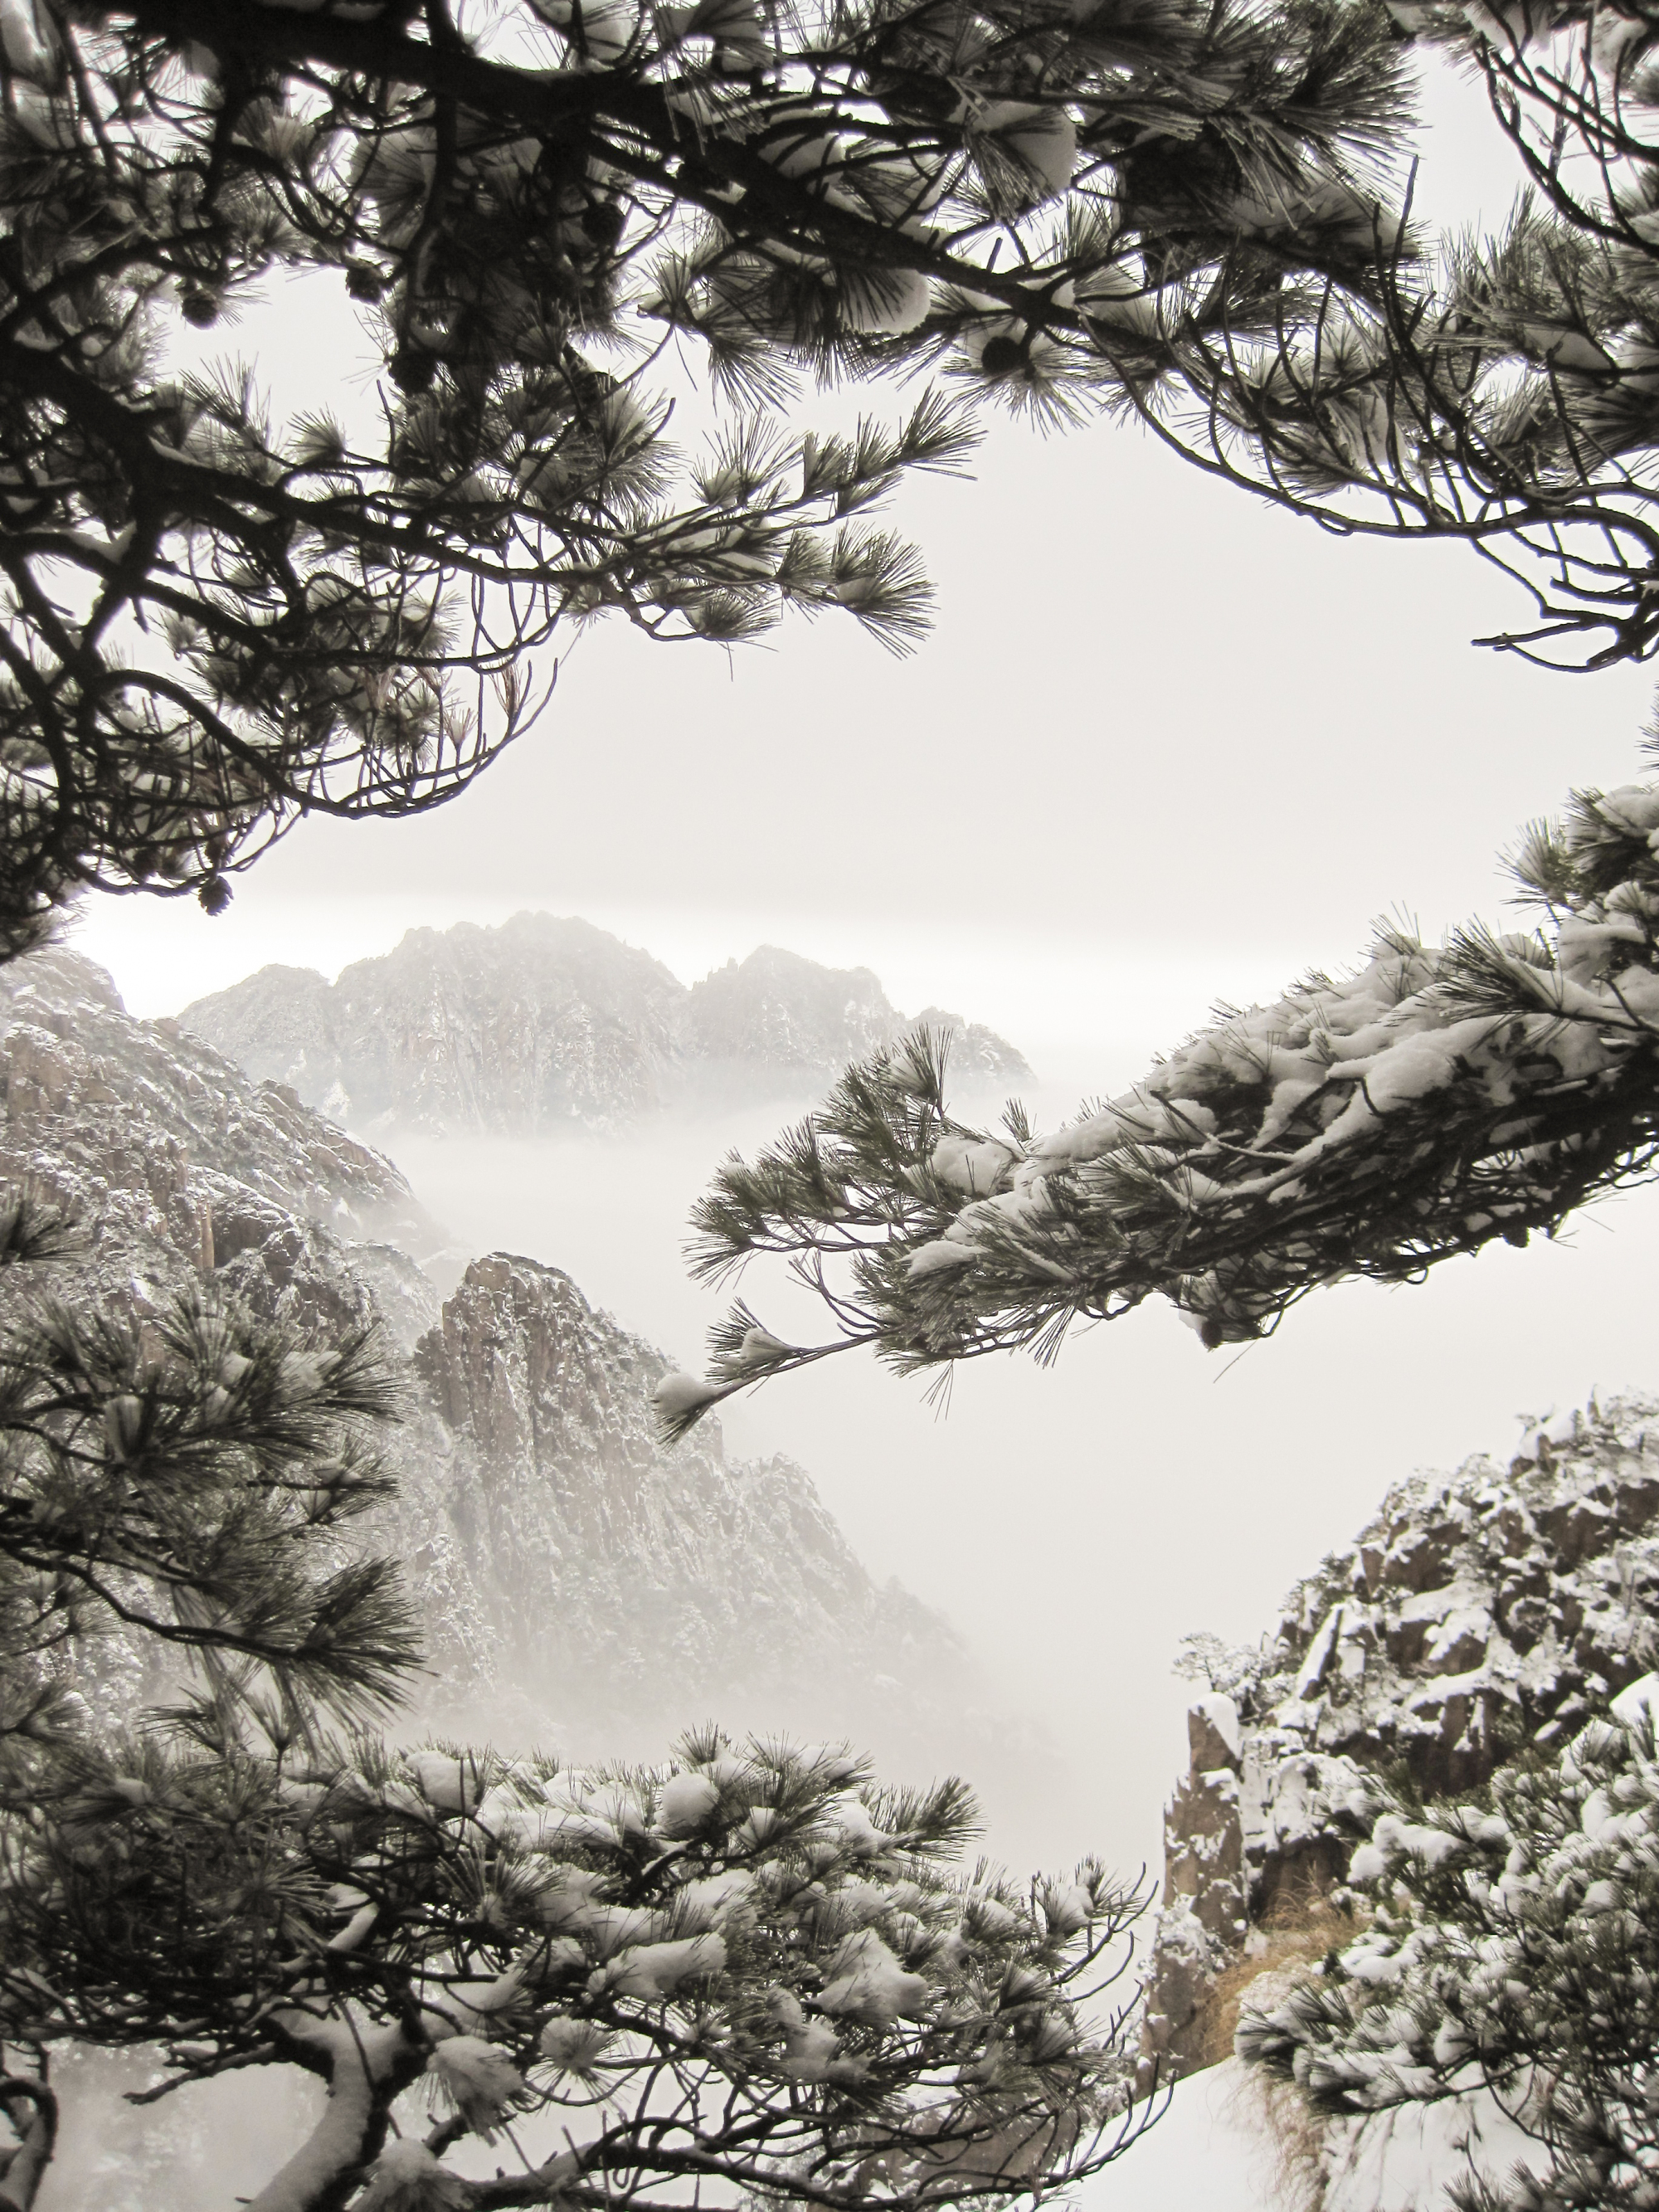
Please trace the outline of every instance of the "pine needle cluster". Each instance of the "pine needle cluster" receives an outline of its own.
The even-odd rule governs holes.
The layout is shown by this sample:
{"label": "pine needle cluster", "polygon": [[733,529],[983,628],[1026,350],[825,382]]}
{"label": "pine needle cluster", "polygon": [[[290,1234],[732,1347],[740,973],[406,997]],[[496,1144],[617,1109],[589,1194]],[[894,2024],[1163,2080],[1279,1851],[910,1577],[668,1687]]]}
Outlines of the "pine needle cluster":
{"label": "pine needle cluster", "polygon": [[1290,2081],[1318,2112],[1357,2114],[1489,2092],[1538,2148],[1503,2181],[1471,2173],[1449,2189],[1456,2212],[1632,2212],[1650,2203],[1659,2159],[1659,2089],[1653,2056],[1659,2043],[1659,1781],[1650,1710],[1637,1691],[1549,1757],[1537,1752],[1499,1772],[1479,1799],[1421,1806],[1382,1796],[1371,1806],[1372,1836],[1355,1854],[1349,1880],[1370,1907],[1365,1931],[1265,2013],[1242,2018],[1236,2046],[1243,2059]]}
{"label": "pine needle cluster", "polygon": [[761,1255],[781,1255],[829,1313],[834,1334],[816,1345],[787,1344],[741,1304],[714,1337],[708,1381],[671,1376],[657,1395],[664,1425],[677,1435],[733,1390],[861,1344],[904,1372],[1018,1346],[1051,1358],[1073,1322],[1115,1319],[1156,1295],[1169,1299],[1210,1347],[1259,1338],[1316,1288],[1351,1276],[1404,1283],[1449,1258],[1553,1231],[1595,1196],[1650,1174],[1659,1153],[1659,786],[1577,793],[1563,822],[1530,830],[1513,865],[1524,895],[1544,908],[1547,926],[1528,934],[1469,926],[1435,949],[1400,927],[1383,928],[1368,962],[1349,976],[1309,975],[1271,1006],[1220,1013],[1130,1091],[1038,1137],[1017,1105],[997,1130],[965,1126],[948,1112],[943,1052],[920,1034],[848,1071],[823,1108],[754,1161],[728,1160],[694,1212],[693,1267],[705,1280],[721,1281]]}

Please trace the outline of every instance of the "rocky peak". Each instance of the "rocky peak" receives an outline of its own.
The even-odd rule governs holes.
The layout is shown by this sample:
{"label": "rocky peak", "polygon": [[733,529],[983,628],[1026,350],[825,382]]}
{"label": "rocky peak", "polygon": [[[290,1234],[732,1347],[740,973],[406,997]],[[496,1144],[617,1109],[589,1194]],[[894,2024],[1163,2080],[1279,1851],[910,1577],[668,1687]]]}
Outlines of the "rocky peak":
{"label": "rocky peak", "polygon": [[108,975],[81,956],[54,947],[0,969],[0,1181],[28,1182],[76,1211],[100,1262],[119,1272],[125,1247],[208,1272],[291,1222],[324,1224],[337,1238],[393,1240],[419,1254],[433,1249],[440,1237],[394,1164],[305,1109],[290,1088],[257,1080],[172,1022],[139,1022],[128,1016]]}
{"label": "rocky peak", "polygon": [[[1466,1792],[1528,1741],[1547,1747],[1578,1725],[1592,1708],[1652,1668],[1659,1650],[1659,1401],[1631,1396],[1595,1405],[1530,1430],[1506,1464],[1477,1456],[1450,1477],[1421,1476],[1396,1486],[1352,1546],[1330,1558],[1289,1594],[1275,1637],[1250,1650],[1229,1650],[1212,1638],[1189,1638],[1187,1667],[1210,1685],[1193,1718],[1193,1764],[1167,1818],[1165,1898],[1149,1984],[1145,2051],[1166,2080],[1205,2062],[1216,2048],[1216,1987],[1273,1925],[1340,1884],[1362,1833],[1364,1775],[1403,1767],[1425,1795]],[[1212,1724],[1238,1749],[1212,1769]]]}
{"label": "rocky peak", "polygon": [[[90,1234],[88,1255],[58,1282],[143,1316],[173,1295],[210,1280],[264,1316],[327,1337],[380,1322],[407,1382],[405,1419],[387,1443],[399,1492],[367,1528],[368,1540],[400,1559],[422,1616],[433,1675],[416,1723],[530,1743],[556,1736],[597,1756],[655,1747],[667,1725],[721,1715],[834,1738],[852,1735],[906,1765],[933,1763],[959,1717],[968,1658],[949,1626],[900,1589],[872,1583],[799,1468],[783,1459],[728,1464],[717,1422],[670,1450],[658,1442],[648,1396],[668,1362],[589,1303],[561,1270],[503,1253],[474,1260],[446,1301],[416,1262],[440,1238],[394,1165],[303,1106],[290,1086],[254,1079],[175,1024],[134,1021],[104,973],[75,954],[51,950],[0,969],[0,1182],[27,1181],[72,1206]],[[98,1694],[135,1711],[161,1689],[117,1638],[103,1654]]]}
{"label": "rocky peak", "polygon": [[[868,969],[832,970],[778,948],[763,948],[688,989],[650,956],[580,921],[525,913],[495,929],[464,923],[447,931],[414,930],[388,955],[353,963],[331,986],[317,972],[273,966],[185,1008],[180,1023],[259,1078],[283,1081],[309,1103],[356,1127],[536,1134],[577,1122],[602,1126],[699,1098],[759,1099],[817,1085],[908,1027]],[[991,1031],[933,1008],[925,1019],[957,1033],[957,1066],[969,1079],[1016,1080],[1030,1074],[1021,1056]]]}
{"label": "rocky peak", "polygon": [[966,1655],[942,1623],[901,1591],[878,1589],[855,1559],[803,1470],[784,1458],[728,1465],[718,1425],[665,1451],[649,1414],[649,1393],[668,1368],[663,1355],[593,1309],[562,1272],[519,1257],[495,1253],[473,1262],[415,1354],[414,1367],[450,1444],[445,1478],[451,1516],[489,1599],[502,1674],[553,1703],[620,1728],[669,1701],[689,1719],[718,1704],[763,1702],[801,1728],[847,1725],[848,1711],[868,1706],[878,1676],[933,1698]]}
{"label": "rocky peak", "polygon": [[752,1063],[781,1070],[798,1069],[832,1079],[851,1060],[866,1055],[903,1030],[902,1018],[890,1003],[876,975],[869,969],[830,969],[783,949],[763,945],[740,963],[733,960],[692,987],[688,1011],[696,1053],[708,1060]]}

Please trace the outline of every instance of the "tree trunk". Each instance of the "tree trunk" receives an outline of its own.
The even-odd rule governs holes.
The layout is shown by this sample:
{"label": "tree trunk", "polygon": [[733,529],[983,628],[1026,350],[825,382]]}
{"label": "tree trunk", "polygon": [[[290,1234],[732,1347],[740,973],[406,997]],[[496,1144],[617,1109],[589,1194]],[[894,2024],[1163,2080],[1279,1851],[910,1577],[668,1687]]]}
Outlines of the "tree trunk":
{"label": "tree trunk", "polygon": [[252,2201],[248,2212],[338,2212],[384,2142],[391,2104],[422,2069],[426,2054],[398,2026],[359,2028],[345,2019],[318,2020],[303,2014],[280,2014],[274,2024],[329,2082],[328,2104],[309,2139]]}
{"label": "tree trunk", "polygon": [[24,2076],[0,2078],[0,2103],[20,2137],[0,2166],[0,2212],[29,2212],[53,2154],[58,2123],[57,2097],[45,2081]]}

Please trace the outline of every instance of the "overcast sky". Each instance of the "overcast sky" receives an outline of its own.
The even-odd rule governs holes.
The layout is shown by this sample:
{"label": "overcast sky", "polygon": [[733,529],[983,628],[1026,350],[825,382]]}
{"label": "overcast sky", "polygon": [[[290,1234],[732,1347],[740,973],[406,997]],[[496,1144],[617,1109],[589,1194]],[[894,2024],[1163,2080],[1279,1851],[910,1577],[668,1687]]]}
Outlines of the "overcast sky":
{"label": "overcast sky", "polygon": [[[1496,851],[1575,784],[1628,778],[1651,686],[1640,671],[1553,678],[1468,641],[1525,616],[1516,590],[1463,548],[1340,542],[1212,483],[1132,432],[1107,427],[1050,440],[1003,422],[986,440],[971,480],[911,487],[897,520],[925,544],[941,611],[925,648],[897,664],[847,623],[791,624],[765,650],[654,649],[614,629],[568,653],[546,720],[453,807],[399,826],[307,825],[240,883],[226,917],[146,899],[94,903],[79,936],[142,1013],[164,1012],[276,958],[333,971],[418,925],[498,921],[523,908],[582,915],[653,950],[688,980],[763,941],[878,972],[901,1007],[939,1001],[997,1026],[1034,1061],[1048,1123],[1088,1092],[1121,1091],[1224,998],[1273,995],[1302,969],[1352,959],[1379,913],[1404,911],[1431,934],[1502,899]],[[966,1372],[942,1423],[907,1385],[846,1360],[735,1403],[726,1433],[744,1450],[788,1449],[806,1463],[866,1559],[951,1611],[1072,1751],[1073,1799],[1036,1808],[993,1798],[994,1844],[1057,1856],[1094,1844],[1128,1863],[1157,1851],[1158,1807],[1184,1752],[1170,1654],[1183,1631],[1271,1632],[1285,1587],[1358,1528],[1392,1478],[1513,1438],[1516,1417],[1651,1377],[1656,1206],[1640,1198],[1608,1208],[1562,1247],[1449,1266],[1424,1290],[1328,1293],[1239,1360],[1209,1359],[1164,1308],[1078,1339],[1052,1373],[1005,1361]],[[561,1264],[624,1320],[692,1359],[708,1306],[684,1285],[678,1255],[685,1206],[721,1148],[705,1131],[647,1161],[626,1148],[405,1147],[398,1156],[428,1201],[467,1243],[517,1249]],[[1419,199],[1433,209],[1504,203],[1511,185],[1471,108],[1441,87]],[[329,356],[337,331],[256,317],[242,334],[273,373]]]}

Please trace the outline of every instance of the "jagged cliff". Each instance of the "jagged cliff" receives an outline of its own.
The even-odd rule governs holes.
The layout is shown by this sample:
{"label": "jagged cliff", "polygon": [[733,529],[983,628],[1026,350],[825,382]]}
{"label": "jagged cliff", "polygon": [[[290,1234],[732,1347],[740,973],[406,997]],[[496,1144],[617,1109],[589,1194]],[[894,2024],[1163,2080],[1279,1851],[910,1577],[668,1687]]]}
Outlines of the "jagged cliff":
{"label": "jagged cliff", "polygon": [[[1291,1593],[1275,1635],[1257,1647],[1228,1650],[1212,1638],[1189,1638],[1189,1661],[1210,1685],[1189,1713],[1189,1765],[1165,1821],[1165,1891],[1146,1991],[1143,2055],[1166,2081],[1224,2056],[1240,2001],[1260,2006],[1252,1971],[1317,1958],[1340,1931],[1322,1902],[1343,1883],[1354,1848],[1368,1833],[1366,1776],[1406,1771],[1425,1796],[1468,1791],[1528,1742],[1547,1747],[1571,1734],[1589,1711],[1654,1667],[1659,1645],[1659,1401],[1626,1396],[1532,1429],[1506,1463],[1477,1456],[1449,1478],[1419,1477],[1395,1487],[1352,1547],[1328,1559]],[[1332,2131],[1327,2212],[1370,2212],[1395,2202],[1374,2139],[1406,2123],[1387,2116]]]}
{"label": "jagged cliff", "polygon": [[[410,931],[391,954],[353,963],[331,985],[317,972],[273,965],[183,1010],[181,1024],[257,1077],[283,1081],[307,1102],[356,1128],[536,1134],[575,1121],[605,1126],[677,1103],[767,1098],[830,1080],[848,1062],[914,1026],[894,1009],[869,969],[836,970],[766,946],[689,988],[650,956],[580,921],[523,913],[500,927]],[[1021,1055],[991,1031],[935,1007],[914,1018],[952,1032],[952,1066],[966,1081],[1018,1082],[1030,1074]]]}
{"label": "jagged cliff", "polygon": [[57,950],[0,969],[0,1181],[25,1181],[72,1206],[89,1237],[74,1279],[143,1316],[182,1289],[214,1282],[267,1315],[324,1331],[380,1320],[406,1369],[408,1414],[391,1448],[401,1488],[368,1538],[400,1558],[420,1607],[434,1673],[422,1701],[426,1718],[524,1741],[558,1735],[584,1748],[630,1749],[629,1734],[726,1712],[821,1734],[869,1735],[873,1747],[916,1759],[966,1662],[952,1632],[901,1590],[872,1584],[799,1468],[786,1460],[728,1464],[717,1427],[670,1451],[657,1443],[647,1399],[667,1362],[589,1304],[559,1270],[500,1254],[474,1261],[444,1302],[417,1263],[443,1243],[394,1165],[302,1107],[290,1087],[253,1079],[173,1024],[132,1021],[102,970]]}
{"label": "jagged cliff", "polygon": [[1424,1792],[1462,1791],[1486,1778],[1495,1762],[1529,1740],[1546,1746],[1652,1664],[1659,1645],[1659,1401],[1626,1397],[1566,1415],[1528,1434],[1507,1465],[1477,1456],[1449,1478],[1418,1477],[1395,1488],[1351,1548],[1328,1559],[1290,1594],[1275,1636],[1258,1647],[1228,1651],[1207,1638],[1190,1642],[1211,1687],[1189,1714],[1190,1760],[1166,1822],[1166,1895],[1147,2018],[1147,2050],[1176,2074],[1215,2054],[1211,1993],[1261,1929],[1340,1881],[1363,1829],[1350,1807],[1364,1774],[1404,1765]]}
{"label": "jagged cliff", "polygon": [[392,1164],[305,1109],[290,1089],[253,1080],[171,1022],[136,1023],[127,1016],[108,975],[77,955],[52,949],[0,969],[0,1076],[5,1111],[0,1127],[0,1179],[27,1179],[76,1208],[92,1237],[91,1263],[109,1279],[128,1279],[153,1257],[165,1276],[185,1263],[208,1273],[284,1225],[316,1224],[353,1243],[382,1242],[423,1256],[441,1240]]}

